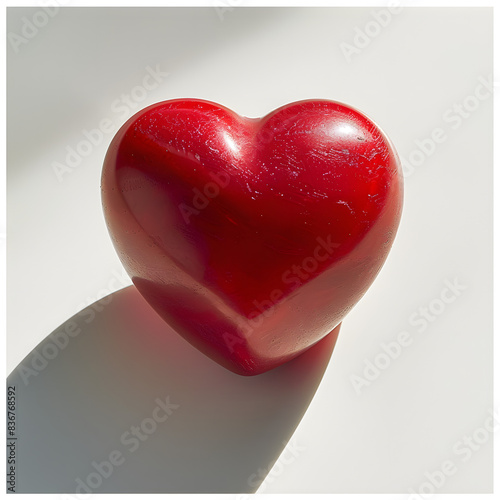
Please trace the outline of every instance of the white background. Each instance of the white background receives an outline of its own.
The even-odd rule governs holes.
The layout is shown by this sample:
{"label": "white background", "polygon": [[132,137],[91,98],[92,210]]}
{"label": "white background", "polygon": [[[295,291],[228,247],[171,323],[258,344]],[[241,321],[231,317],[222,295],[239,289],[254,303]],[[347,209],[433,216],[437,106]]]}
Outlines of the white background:
{"label": "white background", "polygon": [[[306,98],[327,98],[342,101],[367,113],[385,130],[404,159],[418,158],[416,142],[429,138],[436,127],[443,129],[446,139],[405,177],[405,212],[393,250],[375,283],[345,321],[328,370],[312,404],[296,432],[295,441],[305,449],[294,462],[275,470],[261,491],[270,492],[408,493],[410,488],[417,490],[445,460],[452,460],[458,469],[437,492],[490,493],[493,481],[491,436],[465,461],[455,451],[458,442],[482,427],[493,407],[492,388],[492,98],[485,99],[454,129],[455,104],[471,103],[480,78],[492,78],[492,12],[485,9],[403,9],[348,61],[340,44],[355,44],[355,34],[373,27],[374,14],[385,8],[221,10],[213,7],[202,10],[125,11],[61,10],[18,50],[8,42],[8,373],[57,326],[92,301],[125,285],[121,267],[108,236],[101,211],[99,185],[103,157],[113,134],[109,132],[79,165],[58,179],[53,168],[54,162],[66,163],[67,147],[75,148],[85,137],[82,131],[97,128],[102,119],[110,119],[116,130],[132,112],[157,101],[180,97],[198,97],[219,102],[246,116],[260,116],[285,103]],[[353,374],[361,377],[367,360],[373,362],[382,351],[381,343],[393,341],[402,330],[409,333],[414,342],[358,394],[352,383]],[[446,280],[457,281],[467,288],[419,333],[411,316],[441,296]],[[142,82],[146,67],[157,67],[169,75],[133,109],[116,106]],[[22,34],[23,16],[33,20],[40,7],[10,13],[8,32]]]}

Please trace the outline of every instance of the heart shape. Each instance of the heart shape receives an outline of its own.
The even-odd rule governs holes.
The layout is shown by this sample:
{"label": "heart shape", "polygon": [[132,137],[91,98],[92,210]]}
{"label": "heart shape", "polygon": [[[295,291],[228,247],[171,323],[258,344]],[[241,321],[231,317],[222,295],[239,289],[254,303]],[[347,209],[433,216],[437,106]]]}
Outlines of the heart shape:
{"label": "heart shape", "polygon": [[147,107],[125,122],[112,141],[105,158],[102,179],[102,198],[106,222],[119,257],[140,293],[179,334],[218,363],[239,374],[252,375],[267,371],[299,355],[333,330],[364,294],[380,270],[392,245],[401,215],[403,196],[402,172],[395,149],[381,130],[367,117],[349,106],[329,100],[304,100],[286,105],[257,120],[243,117],[216,103],[194,99],[175,99]]}

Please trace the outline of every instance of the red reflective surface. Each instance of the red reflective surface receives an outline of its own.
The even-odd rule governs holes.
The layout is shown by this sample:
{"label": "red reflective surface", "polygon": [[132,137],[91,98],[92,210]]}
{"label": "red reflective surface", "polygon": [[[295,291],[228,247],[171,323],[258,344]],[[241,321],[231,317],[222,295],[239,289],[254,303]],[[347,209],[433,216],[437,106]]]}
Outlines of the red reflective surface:
{"label": "red reflective surface", "polygon": [[372,121],[354,109],[329,100],[307,100],[286,105],[259,119],[248,119],[214,103],[192,99],[180,99],[155,104],[134,115],[115,135],[105,159],[102,180],[102,199],[106,221],[118,255],[140,293],[175,330],[197,348],[227,368],[241,374],[258,374],[290,360],[321,339],[338,325],[371,284],[388,255],[400,219],[403,196],[402,174],[397,156],[388,139]]}

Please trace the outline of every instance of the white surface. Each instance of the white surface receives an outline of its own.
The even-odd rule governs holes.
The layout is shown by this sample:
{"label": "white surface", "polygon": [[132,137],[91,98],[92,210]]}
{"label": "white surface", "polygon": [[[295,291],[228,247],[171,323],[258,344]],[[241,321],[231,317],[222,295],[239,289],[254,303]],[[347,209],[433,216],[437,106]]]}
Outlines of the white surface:
{"label": "white surface", "polygon": [[8,386],[15,387],[17,412],[16,425],[17,493],[90,493],[255,492],[266,476],[259,473],[263,464],[275,463],[280,455],[290,462],[301,449],[291,437],[317,389],[330,358],[338,331],[291,362],[257,377],[241,377],[220,366],[195,349],[164,323],[142,297],[133,285],[111,295],[78,313],[45,339],[21,364],[8,379]]}
{"label": "white surface", "polygon": [[[88,156],[59,182],[52,168],[53,161],[64,163],[67,146],[74,147],[85,138],[81,130],[97,128],[102,119],[109,119],[116,130],[131,113],[153,102],[178,97],[196,97],[214,100],[248,116],[260,116],[285,103],[304,98],[331,98],[354,106],[370,115],[392,139],[401,156],[408,159],[418,140],[430,137],[436,126],[443,129],[447,138],[406,180],[404,213],[399,234],[385,267],[367,294],[345,321],[329,369],[294,438],[305,450],[293,461],[274,470],[261,492],[408,492],[410,488],[417,490],[445,460],[452,460],[457,469],[436,492],[487,492],[492,490],[492,440],[490,434],[466,462],[459,441],[479,430],[492,408],[492,98],[487,98],[454,130],[453,107],[473,95],[480,78],[492,77],[492,21],[489,9],[408,9],[392,17],[390,23],[348,62],[341,51],[341,43],[353,44],[356,30],[366,28],[380,9],[236,9],[222,12],[212,8],[196,10],[61,10],[17,52],[8,44],[8,372],[50,332],[96,298],[126,285],[102,218],[99,189],[101,163],[112,134],[108,132]],[[402,331],[407,331],[414,342],[358,395],[351,382],[352,375],[362,375],[365,359],[372,360],[381,352],[380,343],[392,341]],[[439,297],[447,279],[468,287],[421,333],[409,321],[415,311]],[[133,109],[116,104],[156,66],[169,75]],[[21,34],[23,15],[30,19],[41,9],[10,10],[8,32]]]}

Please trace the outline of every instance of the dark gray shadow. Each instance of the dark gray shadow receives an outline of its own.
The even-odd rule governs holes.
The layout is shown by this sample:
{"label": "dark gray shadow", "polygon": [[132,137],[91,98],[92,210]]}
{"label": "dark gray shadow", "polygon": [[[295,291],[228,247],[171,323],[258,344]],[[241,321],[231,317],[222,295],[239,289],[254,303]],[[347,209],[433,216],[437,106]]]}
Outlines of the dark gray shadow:
{"label": "dark gray shadow", "polygon": [[263,478],[257,471],[269,468],[278,458],[309,405],[331,356],[339,328],[298,358],[272,371],[253,377],[241,377],[221,367],[197,351],[172,330],[149,306],[134,287],[127,287],[88,307],[66,322],[32,351],[8,377],[8,385],[16,388],[16,491],[22,493],[128,492],[133,493],[249,493],[255,492]]}

